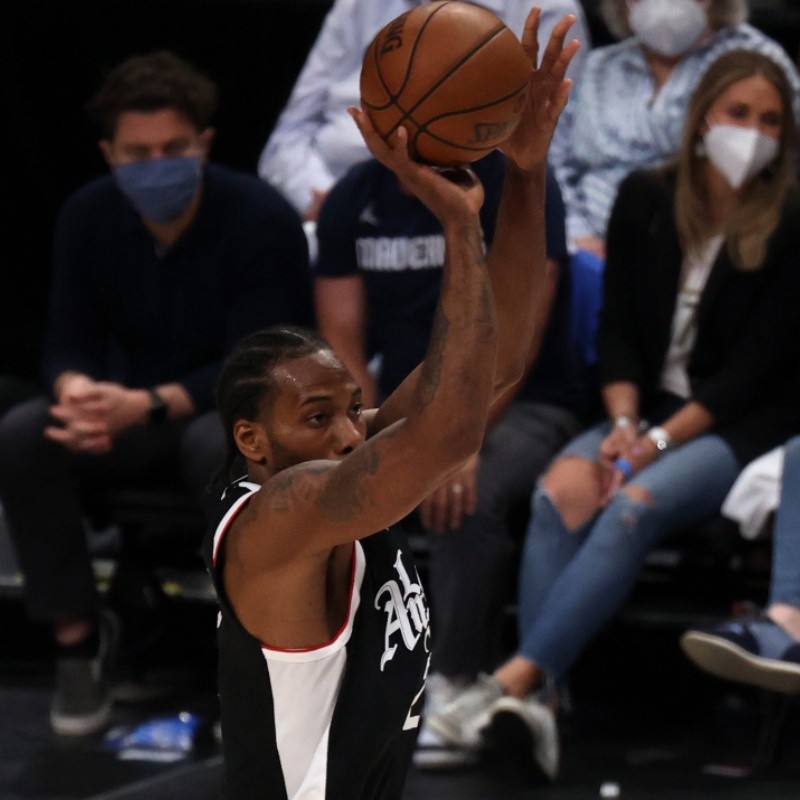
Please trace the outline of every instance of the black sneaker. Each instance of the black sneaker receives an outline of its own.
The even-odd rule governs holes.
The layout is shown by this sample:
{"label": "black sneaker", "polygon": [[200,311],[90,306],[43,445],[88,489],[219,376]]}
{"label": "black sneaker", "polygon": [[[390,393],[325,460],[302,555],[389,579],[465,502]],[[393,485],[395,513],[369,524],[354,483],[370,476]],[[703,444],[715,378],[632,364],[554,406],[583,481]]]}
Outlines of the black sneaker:
{"label": "black sneaker", "polygon": [[683,634],[680,640],[681,647],[688,658],[701,668],[715,675],[729,680],[752,685],[778,692],[791,694],[800,693],[800,641],[794,639],[782,628],[765,615],[759,614],[754,616],[730,620],[708,629],[690,630]]}
{"label": "black sneaker", "polygon": [[558,774],[560,759],[560,746],[557,722],[554,712],[533,693],[525,699],[505,696],[495,702],[490,711],[490,722],[487,735],[493,745],[502,753],[523,765],[532,776],[554,782]]}
{"label": "black sneaker", "polygon": [[56,660],[56,689],[50,711],[50,720],[53,731],[59,735],[76,736],[92,734],[107,726],[111,713],[111,697],[108,677],[117,652],[119,637],[119,621],[112,612],[103,611],[99,621],[100,646],[97,656],[93,658],[62,658]]}

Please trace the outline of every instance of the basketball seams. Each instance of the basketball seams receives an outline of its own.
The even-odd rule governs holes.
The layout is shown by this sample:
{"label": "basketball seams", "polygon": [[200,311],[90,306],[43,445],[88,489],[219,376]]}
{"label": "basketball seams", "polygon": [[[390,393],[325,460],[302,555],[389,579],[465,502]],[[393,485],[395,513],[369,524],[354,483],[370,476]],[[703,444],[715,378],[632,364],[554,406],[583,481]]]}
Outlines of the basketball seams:
{"label": "basketball seams", "polygon": [[[409,133],[408,149],[413,158],[429,164],[465,163],[473,161],[500,145],[515,127],[522,109],[520,99],[530,74],[530,61],[519,42],[505,23],[494,14],[462,0],[442,0],[411,9],[388,24],[370,43],[362,65],[361,86],[362,105],[371,117],[377,133],[386,141],[403,125]],[[445,16],[436,16],[445,9]]]}
{"label": "basketball seams", "polygon": [[440,143],[469,152],[483,152],[487,153],[496,148],[496,145],[485,147],[470,146],[463,143],[449,140],[429,130],[429,126],[438,121],[445,119],[494,107],[507,101],[518,95],[527,86],[527,81],[516,90],[494,101],[477,106],[468,107],[444,113],[431,118],[422,125],[417,125],[417,130],[411,140],[415,149],[418,138],[424,134]]}
{"label": "basketball seams", "polygon": [[[415,55],[421,39],[425,31],[436,15],[448,6],[451,2],[445,2],[433,10],[424,21],[417,32],[417,34],[411,46],[411,51],[408,57],[407,63],[406,72],[395,99],[400,97],[407,86],[412,70]],[[405,115],[405,110],[398,103],[398,107]],[[379,69],[379,75],[383,83],[382,75]]]}
{"label": "basketball seams", "polygon": [[[373,50],[375,73],[388,98],[388,102],[384,105],[376,105],[365,102],[364,105],[375,111],[383,111],[394,105],[405,115],[405,110],[396,102],[407,86],[411,73],[415,52],[422,34],[435,15],[451,4],[453,0],[447,0],[432,10],[417,30],[407,61],[406,72],[396,93],[391,90],[383,76],[378,55],[378,42],[380,34],[376,36],[371,45],[371,49]],[[406,16],[410,15],[412,11],[407,11]]]}
{"label": "basketball seams", "polygon": [[403,113],[399,121],[394,124],[386,133],[383,139],[387,139],[407,118],[417,124],[410,115],[423,103],[449,78],[456,72],[471,58],[491,41],[508,28],[504,24],[500,24],[489,32],[469,51],[460,57],[456,63],[441,76],[437,80],[427,91],[418,97],[414,105],[407,110],[404,109],[395,102],[397,106]]}

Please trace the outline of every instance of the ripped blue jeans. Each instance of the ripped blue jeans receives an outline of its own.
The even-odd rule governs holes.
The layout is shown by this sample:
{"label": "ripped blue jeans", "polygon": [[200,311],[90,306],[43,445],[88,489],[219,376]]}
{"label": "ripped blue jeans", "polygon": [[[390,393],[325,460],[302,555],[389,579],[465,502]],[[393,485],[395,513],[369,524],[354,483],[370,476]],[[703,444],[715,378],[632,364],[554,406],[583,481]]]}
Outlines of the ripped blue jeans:
{"label": "ripped blue jeans", "polygon": [[[604,509],[577,530],[568,531],[553,503],[540,484],[532,496],[531,517],[524,544],[519,585],[519,654],[537,663],[552,680],[563,677],[587,643],[617,611],[635,583],[649,551],[665,536],[708,519],[717,512],[741,468],[730,446],[717,435],[704,435],[664,455],[628,482],[649,491],[652,503],[633,501],[625,492],[619,492]],[[579,456],[595,461],[600,444],[609,431],[609,423],[603,423],[578,436],[563,449],[558,457]]]}

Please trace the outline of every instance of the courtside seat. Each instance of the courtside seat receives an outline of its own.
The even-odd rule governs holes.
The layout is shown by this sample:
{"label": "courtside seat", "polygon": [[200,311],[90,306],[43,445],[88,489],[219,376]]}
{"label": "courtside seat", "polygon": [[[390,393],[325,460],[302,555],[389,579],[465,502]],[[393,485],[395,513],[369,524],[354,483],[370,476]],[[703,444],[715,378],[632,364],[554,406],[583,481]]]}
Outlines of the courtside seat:
{"label": "courtside seat", "polygon": [[[99,531],[113,530],[116,536],[99,535],[100,552],[94,554],[98,559],[112,562],[111,570],[99,571],[99,581],[111,600],[124,606],[159,602],[153,595],[214,602],[215,597],[200,550],[206,529],[206,523],[201,506],[193,496],[180,486],[140,487],[131,486],[92,494],[87,500],[92,527]],[[112,543],[109,553],[109,539]]]}

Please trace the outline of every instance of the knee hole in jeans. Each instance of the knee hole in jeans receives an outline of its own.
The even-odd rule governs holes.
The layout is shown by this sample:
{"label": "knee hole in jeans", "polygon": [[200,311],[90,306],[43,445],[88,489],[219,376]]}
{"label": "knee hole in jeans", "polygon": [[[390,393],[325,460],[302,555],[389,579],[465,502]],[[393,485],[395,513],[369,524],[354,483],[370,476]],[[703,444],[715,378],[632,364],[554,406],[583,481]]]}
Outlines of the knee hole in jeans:
{"label": "knee hole in jeans", "polygon": [[561,457],[554,463],[540,482],[540,490],[547,498],[569,532],[577,532],[594,516],[598,507],[600,484],[597,464],[583,457],[570,455]]}

